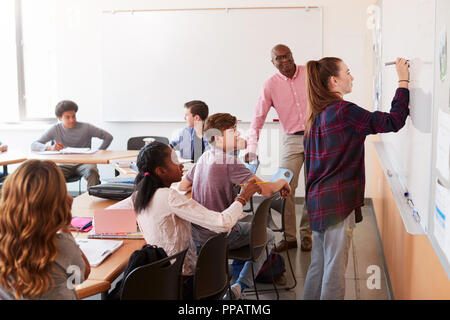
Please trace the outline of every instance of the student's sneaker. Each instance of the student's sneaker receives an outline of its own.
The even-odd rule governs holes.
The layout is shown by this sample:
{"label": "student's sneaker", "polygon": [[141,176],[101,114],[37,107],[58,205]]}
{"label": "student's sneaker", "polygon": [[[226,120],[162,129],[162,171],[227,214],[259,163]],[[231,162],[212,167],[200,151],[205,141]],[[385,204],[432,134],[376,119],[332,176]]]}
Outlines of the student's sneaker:
{"label": "student's sneaker", "polygon": [[[240,283],[236,283],[231,286],[231,300],[240,300],[241,296],[241,287]],[[229,293],[228,293],[224,296],[223,300],[230,300]]]}

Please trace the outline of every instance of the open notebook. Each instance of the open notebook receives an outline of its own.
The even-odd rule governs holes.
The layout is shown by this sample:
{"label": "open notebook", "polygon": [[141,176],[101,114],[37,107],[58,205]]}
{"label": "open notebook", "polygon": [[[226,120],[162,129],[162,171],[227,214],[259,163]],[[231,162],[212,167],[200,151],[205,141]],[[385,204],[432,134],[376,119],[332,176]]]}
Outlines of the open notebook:
{"label": "open notebook", "polygon": [[123,245],[123,241],[113,240],[86,239],[75,239],[80,248],[87,258],[90,265],[95,267],[102,263],[102,261],[115,251]]}
{"label": "open notebook", "polygon": [[67,148],[62,149],[58,151],[44,151],[38,153],[40,154],[85,154],[90,154],[94,153],[98,151],[97,149],[85,148],[65,147]]}

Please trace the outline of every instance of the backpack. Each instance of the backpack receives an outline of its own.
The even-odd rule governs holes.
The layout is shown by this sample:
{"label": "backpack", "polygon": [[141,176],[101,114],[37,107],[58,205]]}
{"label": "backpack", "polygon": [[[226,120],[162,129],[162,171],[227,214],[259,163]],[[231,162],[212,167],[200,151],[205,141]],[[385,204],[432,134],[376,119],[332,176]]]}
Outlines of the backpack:
{"label": "backpack", "polygon": [[[276,252],[272,250],[268,258],[264,263],[258,273],[255,280],[262,283],[272,283],[272,273],[273,271],[273,280],[284,274],[285,270],[286,271],[284,258]],[[238,278],[240,273],[244,265],[245,261],[239,260],[233,260],[232,266],[233,268],[233,275]],[[270,267],[272,267],[272,272]]]}
{"label": "backpack", "polygon": [[163,248],[158,247],[154,245],[150,245],[146,244],[139,250],[137,250],[132,253],[123,273],[123,278],[119,281],[117,283],[115,287],[107,296],[107,300],[120,300],[125,280],[129,273],[138,267],[149,264],[167,257],[167,255]]}

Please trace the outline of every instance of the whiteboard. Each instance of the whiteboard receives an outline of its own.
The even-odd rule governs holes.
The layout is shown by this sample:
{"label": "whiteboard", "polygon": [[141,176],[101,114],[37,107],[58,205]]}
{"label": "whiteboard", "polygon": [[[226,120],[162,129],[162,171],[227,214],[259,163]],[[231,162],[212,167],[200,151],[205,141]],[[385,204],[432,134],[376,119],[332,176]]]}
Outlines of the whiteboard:
{"label": "whiteboard", "polygon": [[[398,197],[405,197],[399,201],[407,202],[410,198],[407,214],[412,214],[412,210],[416,210],[420,218],[416,219],[426,234],[428,228],[430,188],[431,180],[432,134],[434,71],[434,45],[435,11],[434,0],[383,0],[382,5],[381,23],[382,41],[382,75],[381,110],[389,112],[392,99],[398,86],[398,80],[395,65],[385,66],[385,62],[394,61],[398,57],[404,57],[410,60],[410,114],[404,127],[397,133],[379,134],[392,167],[392,174],[398,177],[400,184]],[[408,196],[403,195],[407,192]]]}
{"label": "whiteboard", "polygon": [[[382,71],[381,109],[388,112],[397,84],[396,66],[384,66],[385,61],[394,61],[396,57],[407,57],[410,61],[410,115],[405,126],[398,133],[380,134],[381,144],[375,145],[378,152],[407,231],[413,234],[426,233],[445,271],[450,279],[450,83],[448,67],[450,63],[446,44],[444,51],[442,43],[449,43],[450,2],[446,0],[382,0],[381,5]],[[412,205],[408,204],[408,197]],[[411,218],[418,215],[418,219]],[[403,195],[408,191],[408,196]]]}
{"label": "whiteboard", "polygon": [[[104,12],[101,20],[102,49],[103,117],[105,121],[183,121],[185,101],[202,100],[208,104],[211,114],[218,112],[229,112],[242,121],[251,121],[259,93],[264,82],[277,71],[271,62],[270,51],[274,45],[281,43],[290,46],[296,64],[305,64],[308,60],[322,58],[322,8],[240,8],[217,10],[208,9],[176,10],[114,13]],[[275,112],[271,111],[266,120],[278,117]]]}

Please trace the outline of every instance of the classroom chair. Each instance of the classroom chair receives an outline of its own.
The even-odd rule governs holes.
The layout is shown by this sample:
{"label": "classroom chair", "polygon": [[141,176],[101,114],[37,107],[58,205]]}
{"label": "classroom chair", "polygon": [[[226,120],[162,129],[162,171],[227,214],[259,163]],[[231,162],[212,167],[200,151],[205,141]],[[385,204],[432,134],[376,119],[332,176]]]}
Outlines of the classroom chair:
{"label": "classroom chair", "polygon": [[[268,220],[267,224],[270,229],[275,232],[281,232],[284,236],[284,240],[287,241],[286,236],[284,232],[285,228],[284,214],[285,210],[285,199],[279,199],[279,192],[273,198],[271,202],[268,216]],[[291,170],[284,168],[279,168],[272,176],[270,180],[271,182],[276,181],[280,179],[285,179],[289,184],[293,177],[293,173]],[[296,287],[297,283],[290,257],[288,249],[286,253],[288,261],[292,276],[294,280],[294,284],[284,289],[289,290]],[[279,227],[275,222],[272,217],[272,213],[276,213],[280,214],[281,218],[281,224]]]}
{"label": "classroom chair", "polygon": [[[250,237],[249,245],[236,249],[228,250],[228,259],[236,259],[244,261],[250,261],[254,262],[263,252],[265,250],[268,257],[269,255],[267,244],[267,234],[266,230],[267,226],[267,219],[271,201],[272,201],[273,197],[265,199],[258,207],[251,222]],[[252,277],[254,290],[247,290],[244,292],[255,292],[258,301],[259,297],[255,279],[255,272],[252,264]],[[279,295],[274,279],[272,277],[272,282],[278,301]]]}
{"label": "classroom chair", "polygon": [[[160,260],[137,268],[128,274],[124,282],[123,290],[121,296],[121,300],[179,300],[182,296],[181,291],[182,293],[182,267],[187,250],[188,248],[180,252],[169,257]],[[172,264],[168,265],[169,261],[176,259]]]}
{"label": "classroom chair", "polygon": [[127,144],[127,150],[139,150],[145,145],[144,138],[154,138],[155,140],[166,144],[169,145],[169,139],[165,137],[161,136],[138,136],[136,137],[132,137],[128,139]]}
{"label": "classroom chair", "polygon": [[80,196],[82,192],[81,191],[81,180],[82,176],[80,175],[76,175],[68,178],[66,178],[66,183],[79,182],[79,194]]}
{"label": "classroom chair", "polygon": [[224,234],[220,233],[208,239],[202,247],[199,253],[194,275],[194,299],[198,300],[202,299],[221,300],[227,289],[230,290],[228,266],[227,240]]}

